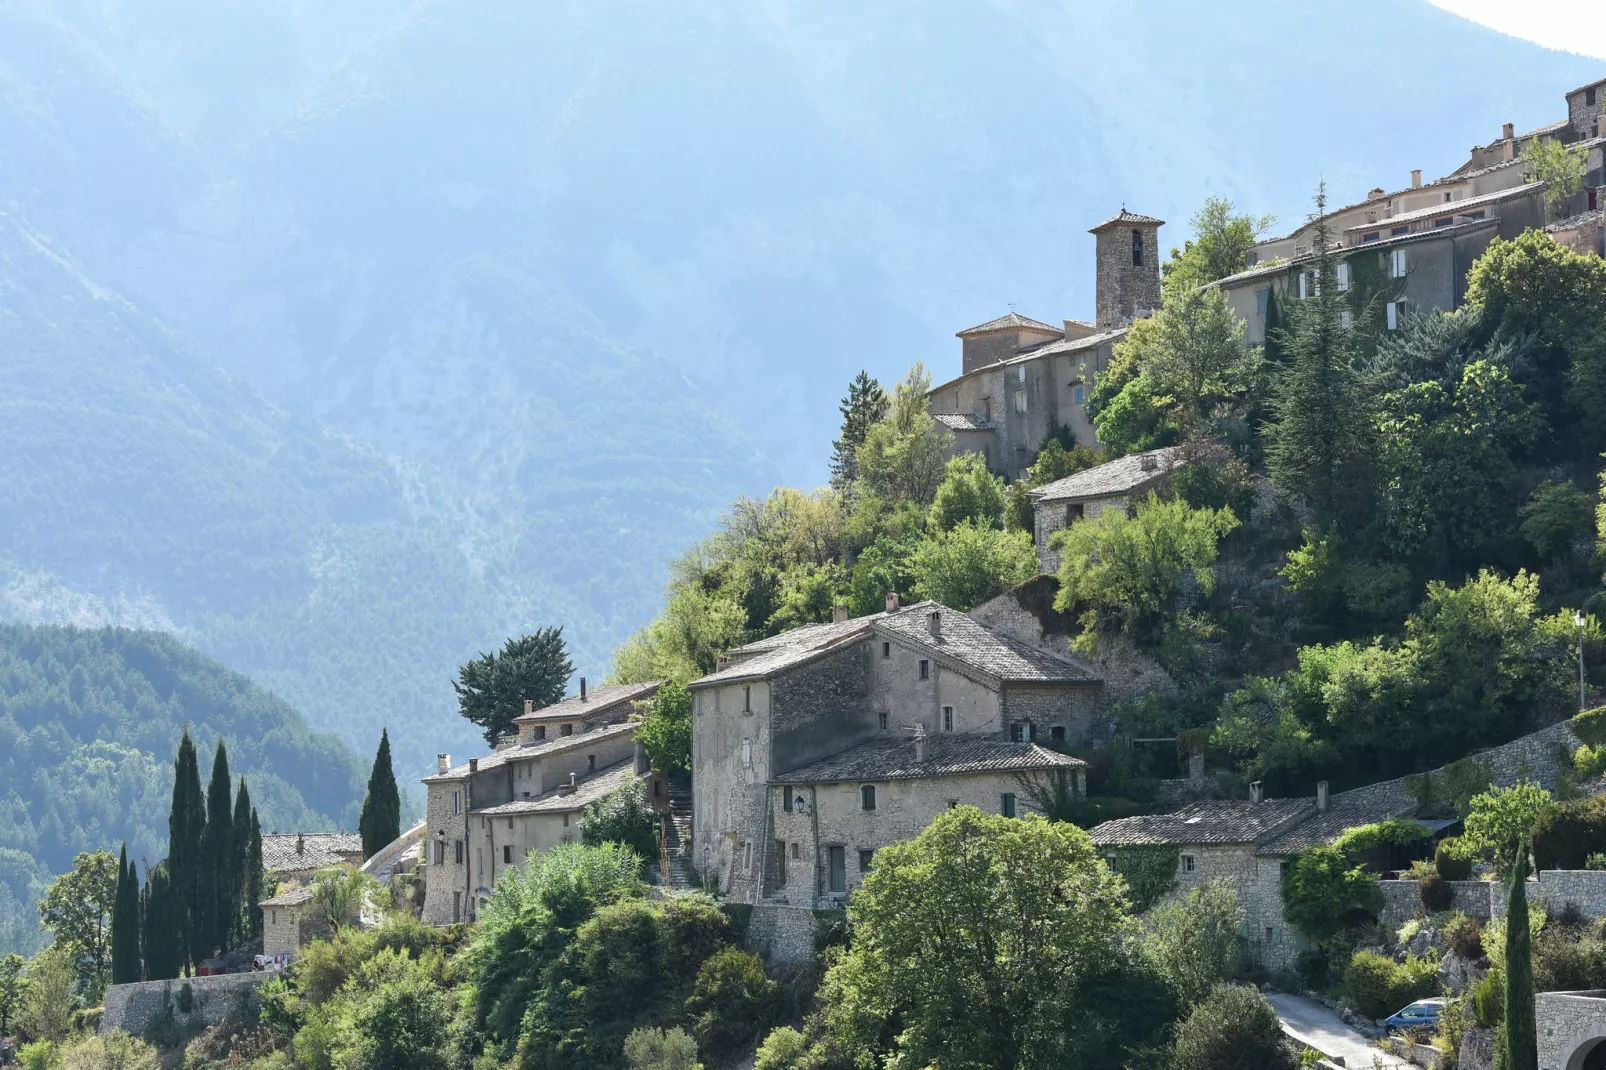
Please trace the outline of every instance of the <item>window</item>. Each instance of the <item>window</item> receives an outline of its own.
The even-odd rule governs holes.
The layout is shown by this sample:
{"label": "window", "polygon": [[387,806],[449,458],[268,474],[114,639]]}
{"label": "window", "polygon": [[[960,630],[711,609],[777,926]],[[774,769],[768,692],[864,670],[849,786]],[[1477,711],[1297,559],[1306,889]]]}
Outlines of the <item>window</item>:
{"label": "window", "polygon": [[1386,311],[1386,325],[1388,330],[1398,330],[1405,311],[1405,301],[1388,302],[1385,307]]}
{"label": "window", "polygon": [[1347,292],[1350,288],[1350,275],[1349,264],[1344,261],[1340,261],[1336,266],[1337,289],[1341,292]]}
{"label": "window", "polygon": [[782,797],[783,811],[789,813],[793,811],[792,795],[789,788],[783,788],[782,793]]}
{"label": "window", "polygon": [[503,860],[504,864],[512,864],[513,860],[513,849],[511,845],[504,845],[503,850]]}
{"label": "window", "polygon": [[569,828],[569,814],[566,813],[562,815],[562,827]]}
{"label": "window", "polygon": [[1109,853],[1104,856],[1105,863],[1112,871],[1116,869],[1117,861],[1117,856],[1113,853]]}
{"label": "window", "polygon": [[798,860],[800,857],[800,845],[797,841],[790,844],[790,856],[792,860]]}
{"label": "window", "polygon": [[750,739],[743,739],[741,748],[742,758],[742,766],[750,768],[752,764],[751,747],[751,743]]}
{"label": "window", "polygon": [[569,723],[566,723],[561,726],[560,732],[560,736],[565,737],[571,736],[573,733],[573,725]]}
{"label": "window", "polygon": [[743,691],[744,695],[743,712],[748,713],[752,712],[751,699],[751,686],[744,686]]}
{"label": "window", "polygon": [[1079,502],[1068,504],[1066,508],[1065,522],[1067,527],[1075,521],[1083,518],[1084,514],[1084,503]]}
{"label": "window", "polygon": [[1391,236],[1398,236],[1408,234],[1411,229],[1407,226],[1398,226],[1391,229]]}
{"label": "window", "polygon": [[1453,216],[1437,217],[1433,222],[1433,228],[1439,228],[1449,226],[1453,224],[1454,220]]}
{"label": "window", "polygon": [[435,844],[434,857],[434,861],[436,865],[444,865],[444,841],[438,839]]}
{"label": "window", "polygon": [[1015,742],[1030,742],[1036,740],[1036,726],[1029,722],[1022,722],[1011,725],[1011,739]]}
{"label": "window", "polygon": [[511,817],[507,819],[507,827],[510,831],[514,826],[514,822]]}
{"label": "window", "polygon": [[841,846],[829,846],[828,851],[828,871],[829,891],[833,893],[845,893],[845,848]]}
{"label": "window", "polygon": [[1051,741],[1058,743],[1063,743],[1066,738],[1066,730],[1064,726],[1056,725],[1051,727]]}
{"label": "window", "polygon": [[1132,260],[1133,266],[1142,267],[1144,262],[1143,255],[1143,238],[1142,231],[1138,229],[1133,229],[1131,233],[1132,243]]}
{"label": "window", "polygon": [[1026,381],[1026,366],[1023,364],[1017,368],[1017,380],[1019,383],[1024,385]]}
{"label": "window", "polygon": [[888,713],[885,711],[880,711],[878,714],[879,727],[881,731],[886,731],[888,728]]}
{"label": "window", "polygon": [[947,802],[947,809],[956,809],[959,804],[959,800],[955,799],[949,799]]}
{"label": "window", "polygon": [[882,642],[882,657],[885,659],[890,658],[890,642]]}
{"label": "window", "polygon": [[1289,861],[1281,861],[1279,864],[1279,878],[1285,877],[1289,871],[1291,864]]}
{"label": "window", "polygon": [[461,791],[453,791],[452,813],[456,815],[461,813],[461,804],[462,798]]}
{"label": "window", "polygon": [[1453,191],[1446,191],[1444,194],[1444,202],[1450,202],[1454,200]]}
{"label": "window", "polygon": [[860,849],[858,853],[859,872],[864,873],[869,871],[873,862],[874,850]]}
{"label": "window", "polygon": [[459,891],[453,891],[452,919],[455,924],[461,920],[461,905],[462,893]]}
{"label": "window", "polygon": [[654,778],[653,785],[653,793],[656,798],[662,795],[663,782]]}
{"label": "window", "polygon": [[1182,855],[1180,858],[1181,871],[1184,873],[1190,873],[1194,872],[1195,866],[1195,858],[1191,855]]}
{"label": "window", "polygon": [[1026,392],[1024,388],[1017,391],[1014,396],[1014,411],[1019,414],[1024,414],[1028,412],[1028,401]]}
{"label": "window", "polygon": [[945,706],[942,708],[943,716],[943,731],[948,732],[953,732],[953,706]]}
{"label": "window", "polygon": [[1352,315],[1349,309],[1341,309],[1339,316],[1339,323],[1341,328],[1346,330],[1350,328],[1352,323]]}
{"label": "window", "polygon": [[930,678],[930,664],[929,660],[921,659],[918,664],[918,674],[920,680],[926,680]]}
{"label": "window", "polygon": [[1073,403],[1077,405],[1083,405],[1085,402],[1085,390],[1083,386],[1078,385],[1073,388]]}
{"label": "window", "polygon": [[458,865],[464,864],[465,858],[465,846],[463,840],[454,840],[454,863]]}
{"label": "window", "polygon": [[483,859],[483,848],[476,848],[475,855],[475,872],[482,876],[484,872]]}
{"label": "window", "polygon": [[1370,242],[1374,242],[1380,240],[1380,232],[1375,231],[1364,233],[1362,239],[1363,243]]}
{"label": "window", "polygon": [[1008,818],[1012,818],[1016,817],[1016,797],[1014,793],[1005,792],[1000,794],[999,799],[999,811],[1001,815]]}
{"label": "window", "polygon": [[1481,210],[1466,215],[1466,220],[1471,221],[1481,220],[1481,219],[1485,218],[1485,212]]}
{"label": "window", "polygon": [[544,741],[546,738],[546,727],[543,725],[537,725],[534,730],[534,739],[537,741]]}
{"label": "window", "polygon": [[1301,272],[1299,276],[1298,289],[1299,298],[1302,300],[1309,298],[1311,289],[1310,282],[1311,276],[1309,272]]}
{"label": "window", "polygon": [[1587,211],[1595,211],[1599,207],[1598,198],[1598,190],[1592,189],[1587,192]]}
{"label": "window", "polygon": [[587,755],[588,767],[588,772],[594,772],[596,768],[596,758],[594,754]]}
{"label": "window", "polygon": [[1270,945],[1274,945],[1278,943],[1278,930],[1274,927],[1267,926],[1264,931],[1266,944]]}
{"label": "window", "polygon": [[743,868],[750,871],[752,867],[752,843],[744,841],[742,845],[742,850]]}
{"label": "window", "polygon": [[1263,320],[1268,316],[1270,289],[1267,287],[1258,289],[1255,293],[1256,307],[1256,312],[1258,317]]}
{"label": "window", "polygon": [[1407,273],[1408,264],[1406,249],[1396,249],[1391,252],[1389,276],[1393,278],[1404,278]]}
{"label": "window", "polygon": [[876,791],[874,785],[865,785],[861,787],[861,809],[868,812],[876,810]]}
{"label": "window", "polygon": [[1591,86],[1585,89],[1585,107],[1593,107],[1596,102],[1596,86]]}

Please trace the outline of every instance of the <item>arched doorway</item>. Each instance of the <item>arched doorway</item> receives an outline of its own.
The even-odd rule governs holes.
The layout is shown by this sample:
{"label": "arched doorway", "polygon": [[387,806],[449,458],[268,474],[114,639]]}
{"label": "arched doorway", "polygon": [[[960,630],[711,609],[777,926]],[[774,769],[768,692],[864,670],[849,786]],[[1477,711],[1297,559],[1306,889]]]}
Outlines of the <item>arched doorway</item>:
{"label": "arched doorway", "polygon": [[1567,1064],[1567,1070],[1606,1070],[1606,1038],[1592,1038],[1579,1046],[1570,1057]]}

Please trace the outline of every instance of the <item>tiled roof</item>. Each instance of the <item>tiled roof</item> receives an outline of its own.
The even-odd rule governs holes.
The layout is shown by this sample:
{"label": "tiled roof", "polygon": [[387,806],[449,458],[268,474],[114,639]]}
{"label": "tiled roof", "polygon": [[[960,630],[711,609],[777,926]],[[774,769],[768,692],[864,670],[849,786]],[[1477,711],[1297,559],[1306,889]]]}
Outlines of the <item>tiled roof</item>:
{"label": "tiled roof", "polygon": [[301,905],[311,901],[313,897],[312,893],[309,889],[301,887],[295,887],[281,894],[262,901],[257,905],[261,907],[289,907]]}
{"label": "tiled roof", "polygon": [[1383,797],[1346,799],[1342,793],[1331,799],[1328,809],[1300,823],[1261,845],[1256,854],[1269,855],[1287,855],[1307,847],[1330,843],[1348,829],[1412,814],[1417,806],[1415,800]]}
{"label": "tiled roof", "polygon": [[914,740],[908,736],[878,739],[772,778],[773,783],[814,784],[854,781],[881,781],[992,772],[1028,771],[1055,768],[1081,768],[1087,763],[1031,743],[1018,743],[987,736],[934,734],[926,737],[925,761],[916,763]]}
{"label": "tiled roof", "polygon": [[1038,502],[1049,502],[1095,498],[1139,489],[1157,480],[1185,460],[1182,447],[1173,446],[1125,456],[1049,483],[1031,492],[1032,498]]}
{"label": "tiled roof", "polygon": [[262,858],[264,869],[270,873],[290,872],[323,868],[353,861],[361,862],[363,850],[360,834],[268,834],[262,838]]}
{"label": "tiled roof", "polygon": [[807,625],[727,651],[728,665],[687,685],[689,689],[741,680],[762,678],[825,654],[848,642],[863,638],[872,622],[885,614],[877,613],[838,622]]}
{"label": "tiled roof", "polygon": [[1099,347],[1107,342],[1118,342],[1127,334],[1127,327],[1078,338],[1052,342],[1000,363],[1006,365],[1013,365],[1034,358],[1080,351]]}
{"label": "tiled roof", "polygon": [[589,690],[586,698],[582,700],[579,696],[573,696],[515,719],[514,723],[534,723],[552,720],[570,720],[586,717],[595,717],[612,707],[647,698],[655,693],[662,681],[653,681],[649,683],[607,686]]}
{"label": "tiled roof", "polygon": [[[891,615],[882,614],[872,629],[878,634],[894,637],[1002,683],[1096,683],[1099,679],[1074,662],[1009,638],[959,612],[932,602],[922,602]],[[939,612],[939,636],[931,635],[929,616],[932,611]]]}
{"label": "tiled roof", "polygon": [[578,782],[577,789],[572,793],[560,794],[558,790],[549,791],[533,798],[516,800],[496,806],[472,811],[475,815],[492,817],[577,811],[607,796],[635,775],[633,761],[625,759]]}
{"label": "tiled roof", "polygon": [[[1358,242],[1352,245],[1335,245],[1331,251],[1334,259],[1343,259],[1357,252],[1391,248],[1400,245],[1438,240],[1464,235],[1479,230],[1498,226],[1499,221],[1496,216],[1443,227],[1412,231],[1403,235],[1383,236],[1374,241]],[[1316,260],[1312,252],[1274,264],[1254,267],[1208,284],[1212,286],[1232,287],[1257,278],[1286,272]],[[1394,223],[1393,219],[1377,224],[1354,228],[1363,233],[1371,229],[1383,230]]]}
{"label": "tiled roof", "polygon": [[1149,225],[1156,226],[1164,225],[1164,221],[1154,217],[1127,211],[1123,208],[1120,212],[1094,227],[1089,229],[1089,233],[1096,233],[1115,227],[1136,225],[1141,226]]}
{"label": "tiled roof", "polygon": [[990,431],[995,429],[996,424],[973,414],[958,414],[932,413],[932,417],[940,424],[952,431]]}
{"label": "tiled roof", "polygon": [[1244,800],[1215,800],[1196,802],[1169,814],[1135,816],[1106,822],[1089,831],[1093,841],[1101,846],[1150,843],[1188,845],[1225,844],[1255,844],[1279,832],[1308,812],[1315,811],[1313,798],[1263,800],[1257,803]]}
{"label": "tiled roof", "polygon": [[1547,225],[1547,232],[1571,229],[1593,222],[1599,224],[1606,221],[1606,207],[1591,211],[1587,211]]}
{"label": "tiled roof", "polygon": [[1344,227],[1344,233],[1355,231],[1380,230],[1385,231],[1399,226],[1445,216],[1465,215],[1469,209],[1491,206],[1500,202],[1534,194],[1545,189],[1540,181],[1519,186],[1515,186],[1470,198],[1437,204],[1369,222],[1362,222]]}
{"label": "tiled roof", "polygon": [[1063,328],[1044,323],[1018,314],[1012,311],[1005,315],[984,323],[957,332],[955,336],[961,338],[1008,329],[1027,329],[1052,332],[1058,334],[1063,333]]}
{"label": "tiled roof", "polygon": [[1588,83],[1586,83],[1568,91],[1564,96],[1570,96],[1576,93],[1584,91],[1592,87],[1598,87],[1606,84],[1606,78],[1602,78]]}
{"label": "tiled roof", "polygon": [[[608,740],[633,733],[636,724],[627,722],[598,728],[532,744],[515,744],[478,759],[477,772],[483,772],[497,768],[511,761],[535,759],[551,754]],[[467,779],[470,775],[468,763],[449,768],[448,773],[426,776],[422,782],[427,784]]]}

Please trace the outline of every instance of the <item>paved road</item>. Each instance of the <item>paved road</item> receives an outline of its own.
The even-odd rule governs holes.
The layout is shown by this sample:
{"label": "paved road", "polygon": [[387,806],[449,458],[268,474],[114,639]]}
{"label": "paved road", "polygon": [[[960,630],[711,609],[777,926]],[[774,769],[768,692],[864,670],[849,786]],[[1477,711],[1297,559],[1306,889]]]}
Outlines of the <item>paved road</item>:
{"label": "paved road", "polygon": [[1367,1037],[1347,1024],[1334,1012],[1321,1004],[1302,996],[1280,993],[1268,993],[1267,998],[1280,1017],[1285,1032],[1334,1061],[1341,1058],[1346,1068],[1366,1070],[1374,1066],[1374,1059],[1382,1066],[1391,1068],[1411,1066],[1408,1062],[1371,1046]]}

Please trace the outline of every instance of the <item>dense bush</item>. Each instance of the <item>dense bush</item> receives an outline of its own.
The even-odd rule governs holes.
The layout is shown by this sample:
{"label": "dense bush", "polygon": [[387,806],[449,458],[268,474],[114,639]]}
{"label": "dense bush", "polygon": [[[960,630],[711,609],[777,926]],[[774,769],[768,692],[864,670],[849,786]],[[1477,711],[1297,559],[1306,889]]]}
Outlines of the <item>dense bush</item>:
{"label": "dense bush", "polygon": [[806,1037],[798,1030],[789,1026],[781,1026],[772,1031],[759,1046],[753,1070],[803,1070],[808,1058],[808,1045]]}
{"label": "dense bush", "polygon": [[643,1027],[632,1031],[623,1044],[624,1064],[631,1070],[701,1070],[702,1064],[698,1061],[695,1041],[680,1028],[662,1029]]}
{"label": "dense bush", "polygon": [[1591,854],[1606,852],[1606,796],[1597,795],[1561,803],[1541,818],[1534,832],[1533,851],[1537,866],[1541,869],[1584,869]]}
{"label": "dense bush", "polygon": [[767,976],[761,960],[755,955],[734,947],[728,947],[715,953],[702,964],[692,993],[686,1004],[686,1010],[693,1023],[694,1032],[704,1049],[712,1055],[723,1057],[750,1043],[772,1023],[778,1004],[779,986]]}
{"label": "dense bush", "polygon": [[1442,932],[1446,945],[1450,950],[1465,959],[1475,960],[1483,956],[1482,931],[1476,920],[1469,915],[1456,911],[1445,923]]}
{"label": "dense bush", "polygon": [[1454,902],[1455,890],[1437,871],[1429,871],[1419,879],[1419,897],[1424,908],[1430,913],[1438,913],[1449,909]]}
{"label": "dense bush", "polygon": [[1344,990],[1350,1001],[1361,1014],[1374,1019],[1384,1018],[1413,1001],[1433,993],[1436,983],[1437,962],[1431,957],[1418,958],[1412,955],[1398,963],[1386,956],[1373,951],[1360,951],[1353,956],[1344,976]]}
{"label": "dense bush", "polygon": [[1447,837],[1438,843],[1435,853],[1435,867],[1440,877],[1447,881],[1462,881],[1470,879],[1472,872],[1472,862],[1470,858],[1459,856],[1457,850],[1459,843],[1459,837]]}
{"label": "dense bush", "polygon": [[1190,1070],[1240,1070],[1249,1066],[1262,1070],[1293,1070],[1298,1065],[1285,1043],[1278,1016],[1261,994],[1253,988],[1235,985],[1222,985],[1215,988],[1178,1027],[1175,1048],[1175,1065]]}
{"label": "dense bush", "polygon": [[624,844],[645,860],[655,860],[657,853],[657,819],[648,799],[645,779],[628,774],[623,783],[599,801],[586,808],[580,819],[583,843],[597,845],[610,842]]}

